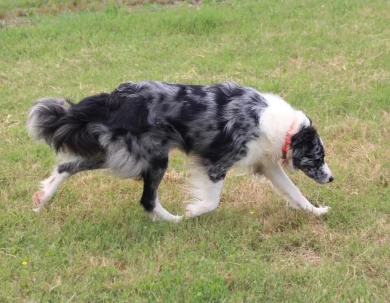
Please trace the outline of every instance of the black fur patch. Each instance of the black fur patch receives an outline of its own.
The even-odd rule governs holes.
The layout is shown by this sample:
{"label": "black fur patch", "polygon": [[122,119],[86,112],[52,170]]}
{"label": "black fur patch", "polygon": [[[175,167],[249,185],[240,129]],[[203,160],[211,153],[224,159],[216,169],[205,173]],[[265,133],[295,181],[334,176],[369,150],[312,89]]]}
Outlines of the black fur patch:
{"label": "black fur patch", "polygon": [[324,179],[324,175],[321,168],[324,164],[325,151],[320,138],[315,128],[311,125],[302,128],[299,132],[292,136],[290,148],[292,149],[292,158],[294,167],[303,171],[307,175],[311,178],[317,181]]}

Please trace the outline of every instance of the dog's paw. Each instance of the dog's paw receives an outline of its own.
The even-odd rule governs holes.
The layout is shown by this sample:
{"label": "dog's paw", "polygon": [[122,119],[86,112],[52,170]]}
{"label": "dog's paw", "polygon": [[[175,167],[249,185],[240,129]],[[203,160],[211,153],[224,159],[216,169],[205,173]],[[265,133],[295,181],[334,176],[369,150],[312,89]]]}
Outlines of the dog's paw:
{"label": "dog's paw", "polygon": [[176,222],[180,222],[183,218],[183,216],[175,215],[172,216],[170,221]]}
{"label": "dog's paw", "polygon": [[193,215],[196,213],[196,206],[192,204],[190,204],[186,206],[185,211],[185,216],[186,218],[190,218],[195,216],[197,215]]}
{"label": "dog's paw", "polygon": [[39,206],[44,195],[44,191],[38,191],[34,193],[32,199],[33,197],[33,202],[35,206]]}
{"label": "dog's paw", "polygon": [[312,211],[314,215],[319,216],[326,214],[329,211],[330,207],[325,206],[321,206],[319,207],[314,207]]}
{"label": "dog's paw", "polygon": [[183,218],[183,216],[175,215],[171,214],[167,212],[162,215],[154,211],[150,212],[152,213],[149,213],[150,218],[154,221],[163,221],[180,222]]}
{"label": "dog's paw", "polygon": [[197,204],[188,204],[186,207],[185,212],[185,216],[186,218],[190,218],[194,217],[199,216],[205,212],[202,211],[202,207],[200,207],[199,203]]}
{"label": "dog's paw", "polygon": [[172,222],[176,222],[176,223],[180,222],[183,218],[183,216],[176,215],[172,215],[172,213],[169,217],[161,218],[157,219],[159,220],[163,220]]}
{"label": "dog's paw", "polygon": [[41,190],[34,193],[32,198],[35,206],[35,208],[33,209],[35,212],[39,212],[41,209],[45,201],[44,202],[44,198],[45,192]]}
{"label": "dog's paw", "polygon": [[208,213],[214,210],[217,207],[213,207],[209,204],[203,201],[199,201],[195,203],[191,203],[186,206],[185,212],[185,216],[186,218],[190,218],[202,215],[206,213]]}
{"label": "dog's paw", "polygon": [[35,192],[32,197],[35,208],[32,209],[36,212],[40,212],[46,202],[49,201],[52,196],[49,191],[41,190],[36,192]]}

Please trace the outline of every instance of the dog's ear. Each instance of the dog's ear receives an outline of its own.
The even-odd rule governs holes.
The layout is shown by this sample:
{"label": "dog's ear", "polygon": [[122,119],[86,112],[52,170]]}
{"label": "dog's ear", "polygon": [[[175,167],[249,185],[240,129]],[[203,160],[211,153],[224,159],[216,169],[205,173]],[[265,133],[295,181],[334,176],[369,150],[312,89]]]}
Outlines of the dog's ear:
{"label": "dog's ear", "polygon": [[318,136],[316,130],[313,126],[302,126],[297,133],[292,136],[291,139],[291,143],[290,148],[293,150],[294,156],[298,156],[301,154],[303,155],[306,151],[307,150],[312,148],[315,137]]}

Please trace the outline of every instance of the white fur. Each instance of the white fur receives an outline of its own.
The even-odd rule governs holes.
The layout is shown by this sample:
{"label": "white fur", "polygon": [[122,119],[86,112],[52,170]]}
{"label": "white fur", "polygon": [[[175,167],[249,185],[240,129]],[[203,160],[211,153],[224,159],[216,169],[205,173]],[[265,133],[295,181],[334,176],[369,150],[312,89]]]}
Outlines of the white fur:
{"label": "white fur", "polygon": [[35,193],[33,197],[34,205],[35,203],[36,208],[32,209],[36,212],[39,212],[47,201],[48,201],[52,198],[56,191],[63,182],[69,177],[69,173],[60,173],[55,169],[51,176],[40,183],[41,187],[41,190]]}
{"label": "white fur", "polygon": [[153,221],[160,221],[158,220],[167,221],[172,221],[177,222],[181,221],[182,217],[183,216],[180,216],[174,215],[170,213],[165,209],[163,207],[160,203],[158,197],[156,197],[155,203],[155,207],[151,213],[149,214]]}
{"label": "white fur", "polygon": [[220,196],[223,184],[223,180],[215,183],[210,180],[206,173],[200,168],[194,171],[190,180],[192,185],[191,192],[194,198],[188,202],[185,213],[187,218],[199,216],[205,213],[211,212],[217,208],[220,200]]}
{"label": "white fur", "polygon": [[328,166],[326,162],[325,162],[321,169],[326,173],[327,177],[324,181],[324,183],[328,183],[330,178],[332,177],[332,175],[331,171]]}
{"label": "white fur", "polygon": [[268,106],[261,116],[259,125],[260,125],[261,134],[259,139],[248,142],[247,146],[248,150],[247,156],[235,164],[236,167],[245,168],[243,169],[249,168],[255,164],[260,164],[264,158],[269,159],[276,163],[282,158],[282,149],[285,142],[286,136],[289,131],[292,124],[296,124],[296,128],[292,130],[291,135],[298,131],[298,125],[309,125],[310,121],[303,112],[294,110],[288,103],[278,96],[266,93],[261,95],[268,100]]}
{"label": "white fur", "polygon": [[[298,126],[303,125],[309,125],[310,121],[303,112],[295,110],[286,102],[278,96],[271,94],[262,94],[267,100],[269,105],[266,110],[262,113],[260,120],[260,128],[262,135],[256,140],[252,141],[247,144],[248,152],[246,157],[237,162],[235,166],[249,170],[253,167],[261,167],[262,171],[264,175],[280,193],[286,197],[291,207],[298,208],[317,215],[321,215],[328,212],[329,207],[315,207],[303,196],[299,190],[283,171],[280,162],[282,155],[282,149],[288,132],[292,135],[298,131]],[[288,152],[287,159],[283,164],[289,168],[292,168],[291,159],[291,152]],[[328,176],[328,181],[332,174],[325,163]],[[291,125],[295,125],[297,127],[291,130]]]}

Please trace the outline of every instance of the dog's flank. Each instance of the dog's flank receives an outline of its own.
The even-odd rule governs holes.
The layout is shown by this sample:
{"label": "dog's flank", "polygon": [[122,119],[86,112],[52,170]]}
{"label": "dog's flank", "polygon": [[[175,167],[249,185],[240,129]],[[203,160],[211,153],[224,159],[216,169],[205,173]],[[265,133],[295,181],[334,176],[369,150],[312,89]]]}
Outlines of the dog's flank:
{"label": "dog's flank", "polygon": [[140,203],[153,219],[180,220],[181,216],[173,216],[162,207],[158,199],[157,190],[167,168],[169,151],[173,148],[178,148],[196,159],[198,170],[194,183],[195,199],[187,206],[186,215],[190,217],[209,212],[217,208],[224,178],[228,170],[237,165],[249,169],[261,166],[264,174],[279,190],[289,197],[290,204],[317,214],[325,213],[328,209],[314,207],[304,198],[280,168],[279,160],[282,156],[282,148],[285,144],[286,135],[290,132],[291,141],[284,162],[303,171],[310,177],[320,183],[330,182],[333,178],[323,159],[324,153],[322,142],[307,117],[301,111],[296,111],[280,97],[270,94],[263,94],[252,88],[230,83],[224,83],[207,86],[173,84],[149,81],[137,83],[125,82],[110,94],[104,93],[85,98],[78,103],[67,105],[65,99],[49,98],[41,99],[32,107],[27,124],[33,138],[45,140],[56,151],[69,156],[69,160],[58,165],[53,174],[44,185],[42,190],[33,196],[38,210],[51,198],[58,187],[69,176],[84,170],[107,168],[123,178],[142,178],[145,184]]}

